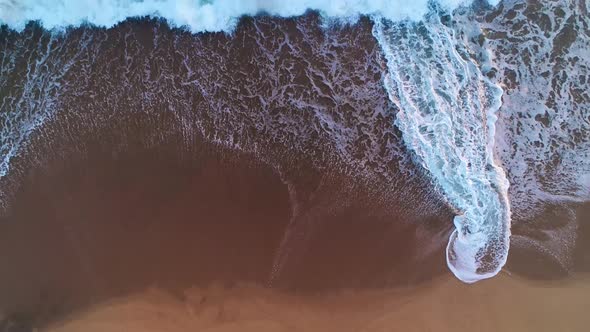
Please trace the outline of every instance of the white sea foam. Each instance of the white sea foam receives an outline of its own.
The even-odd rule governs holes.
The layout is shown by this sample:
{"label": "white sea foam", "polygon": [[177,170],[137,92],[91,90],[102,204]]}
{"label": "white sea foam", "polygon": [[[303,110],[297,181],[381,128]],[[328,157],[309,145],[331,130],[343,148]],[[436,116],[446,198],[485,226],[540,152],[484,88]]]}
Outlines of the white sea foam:
{"label": "white sea foam", "polygon": [[[308,9],[318,10],[326,17],[353,18],[361,14],[369,15],[376,14],[394,21],[405,19],[420,20],[428,11],[430,0],[373,0],[293,0],[289,1],[281,0],[0,0],[0,23],[4,23],[17,30],[22,29],[28,21],[39,21],[48,29],[91,23],[98,26],[110,27],[130,17],[143,16],[163,17],[171,24],[178,27],[188,27],[192,32],[211,31],[230,31],[235,25],[238,18],[244,15],[253,15],[263,12],[284,17],[301,15]],[[471,0],[437,0],[438,4],[447,9],[452,9]]]}
{"label": "white sea foam", "polygon": [[400,108],[395,121],[402,133],[405,144],[414,154],[417,160],[431,175],[451,205],[459,211],[454,221],[456,229],[451,235],[447,249],[448,266],[458,278],[466,282],[473,282],[496,275],[506,262],[509,247],[510,225],[510,211],[508,199],[508,183],[502,169],[496,165],[493,157],[496,115],[501,103],[502,90],[484,77],[478,65],[471,59],[465,42],[458,37],[452,29],[442,24],[436,14],[420,23],[402,23],[392,24],[377,20],[374,27],[374,35],[378,39],[386,58],[389,71],[385,82],[390,98]]}

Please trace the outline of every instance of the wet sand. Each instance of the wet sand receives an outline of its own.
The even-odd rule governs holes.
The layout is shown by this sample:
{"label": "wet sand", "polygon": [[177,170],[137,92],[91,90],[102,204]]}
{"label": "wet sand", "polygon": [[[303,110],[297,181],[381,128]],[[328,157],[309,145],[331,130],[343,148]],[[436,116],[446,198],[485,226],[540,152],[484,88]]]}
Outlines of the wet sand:
{"label": "wet sand", "polygon": [[[31,172],[16,197],[17,203],[1,223],[0,246],[0,264],[5,268],[0,276],[1,306],[5,323],[38,328],[44,331],[322,331],[499,331],[583,331],[590,321],[584,312],[590,303],[590,280],[584,277],[559,279],[552,282],[525,279],[505,271],[494,279],[467,286],[457,281],[446,268],[443,249],[448,229],[443,228],[439,237],[421,234],[426,228],[409,228],[389,214],[389,223],[373,216],[368,204],[336,208],[327,200],[318,200],[333,210],[319,215],[309,230],[314,236],[301,242],[277,279],[273,279],[273,267],[293,213],[289,187],[273,169],[249,155],[231,153],[218,146],[202,144],[194,159],[179,159],[176,151],[168,146],[153,150],[141,149],[111,157],[97,149],[85,158]],[[432,245],[431,255],[417,256],[411,253]],[[326,195],[342,195],[336,187],[328,186]],[[589,242],[580,232],[579,247]],[[444,225],[450,216],[431,223]],[[586,255],[579,250],[578,260],[587,260]],[[579,218],[587,218],[581,208]],[[333,177],[323,174],[324,182]]]}
{"label": "wet sand", "polygon": [[150,331],[365,331],[585,331],[590,321],[586,311],[590,303],[590,282],[587,278],[558,283],[534,282],[503,274],[496,278],[473,285],[463,284],[448,276],[415,288],[366,291],[351,290],[311,296],[288,294],[251,285],[239,285],[229,288],[215,286],[187,290],[181,298],[155,288],[127,297],[114,300],[74,314],[63,321],[52,324],[44,332]]}
{"label": "wet sand", "polygon": [[[114,299],[143,294],[149,287],[156,287],[170,296],[182,298],[187,289],[218,283],[226,287],[239,283],[253,283],[284,292],[301,292],[309,294],[349,287],[364,289],[396,284],[414,284],[447,272],[443,252],[450,225],[450,215],[425,220],[418,226],[400,220],[394,206],[387,212],[377,210],[368,193],[347,184],[353,181],[334,170],[322,174],[311,168],[302,168],[298,178],[308,179],[288,186],[283,175],[251,155],[231,152],[223,147],[200,142],[192,144],[193,149],[190,157],[183,158],[175,145],[162,145],[155,149],[139,148],[119,154],[96,146],[84,155],[62,160],[58,158],[44,167],[30,170],[15,197],[15,202],[0,224],[0,264],[3,268],[0,278],[0,311],[5,317],[4,323],[12,321],[30,326],[41,326],[64,319],[73,313],[104,305]],[[296,227],[292,225],[293,216],[298,213],[306,217],[306,222]],[[310,192],[308,199],[292,196],[293,185],[300,192]],[[289,234],[295,234],[290,242],[283,242]]]}

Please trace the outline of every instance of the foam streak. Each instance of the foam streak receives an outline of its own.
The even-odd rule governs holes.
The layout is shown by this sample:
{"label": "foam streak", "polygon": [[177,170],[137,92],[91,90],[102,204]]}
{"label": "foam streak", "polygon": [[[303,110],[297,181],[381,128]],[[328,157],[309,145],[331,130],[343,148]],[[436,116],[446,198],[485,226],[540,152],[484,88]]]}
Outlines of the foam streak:
{"label": "foam streak", "polygon": [[500,107],[502,90],[483,76],[478,66],[469,56],[463,42],[458,41],[452,29],[442,24],[437,13],[422,23],[391,23],[377,20],[373,31],[384,51],[389,71],[385,82],[390,98],[400,108],[395,121],[402,132],[405,144],[414,154],[416,159],[431,175],[451,206],[459,210],[454,222],[456,229],[451,235],[447,249],[448,266],[457,277],[465,282],[473,282],[496,275],[506,262],[509,247],[510,225],[510,212],[507,193],[508,183],[502,169],[495,164],[493,156],[496,117],[495,113]]}

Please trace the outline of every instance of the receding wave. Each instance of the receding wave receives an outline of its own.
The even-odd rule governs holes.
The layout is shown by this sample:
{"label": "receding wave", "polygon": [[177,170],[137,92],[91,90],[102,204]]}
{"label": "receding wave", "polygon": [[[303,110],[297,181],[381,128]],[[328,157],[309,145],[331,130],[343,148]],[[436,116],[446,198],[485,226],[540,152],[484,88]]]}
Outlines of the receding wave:
{"label": "receding wave", "polygon": [[510,225],[510,211],[508,201],[508,182],[501,167],[497,166],[493,156],[496,116],[501,103],[502,90],[484,77],[475,61],[470,58],[468,51],[456,38],[453,30],[441,23],[439,15],[432,15],[420,23],[390,24],[377,21],[373,32],[382,46],[387,60],[389,71],[385,82],[391,98],[400,109],[395,122],[402,132],[406,144],[414,153],[418,162],[429,171],[451,204],[459,210],[454,222],[456,229],[452,234],[447,249],[447,259],[449,267],[462,281],[471,282],[495,275],[506,262],[509,247]]}

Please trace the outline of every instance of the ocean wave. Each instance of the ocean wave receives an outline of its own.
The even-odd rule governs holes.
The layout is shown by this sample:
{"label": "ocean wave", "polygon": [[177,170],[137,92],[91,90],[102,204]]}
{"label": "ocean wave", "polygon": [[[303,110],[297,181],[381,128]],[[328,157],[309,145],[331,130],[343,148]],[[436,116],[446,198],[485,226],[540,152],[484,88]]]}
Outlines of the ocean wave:
{"label": "ocean wave", "polygon": [[[262,13],[284,17],[298,16],[309,10],[317,10],[325,17],[349,19],[353,20],[360,15],[372,15],[376,14],[393,21],[408,19],[419,20],[428,12],[431,0],[417,0],[413,1],[397,0],[386,1],[382,0],[369,1],[365,0],[295,0],[291,1],[275,0],[105,0],[101,1],[57,0],[0,0],[0,23],[8,24],[13,29],[22,30],[29,21],[39,21],[45,28],[50,29],[89,24],[104,27],[111,27],[131,17],[158,17],[166,19],[172,26],[188,28],[191,32],[204,32],[231,31],[235,26],[239,18],[245,15],[250,16]],[[466,0],[437,0],[438,5],[446,9],[451,10],[470,1]]]}
{"label": "ocean wave", "polygon": [[[368,15],[374,22],[374,33],[386,62],[382,69],[387,91],[395,107],[395,123],[417,165],[421,165],[456,212],[456,231],[450,238],[447,253],[449,267],[461,280],[472,282],[495,275],[505,263],[508,252],[511,220],[533,219],[548,203],[565,204],[584,202],[590,199],[589,117],[588,72],[589,23],[586,8],[575,1],[564,0],[538,5],[506,0],[495,10],[490,10],[482,17],[451,15],[441,18],[441,12],[448,13],[472,1],[451,0],[383,1],[327,1],[295,0],[287,2],[270,0],[149,1],[0,0],[0,23],[21,32],[30,21],[37,21],[46,29],[57,31],[86,24],[101,27],[112,27],[132,17],[164,18],[168,24],[194,33],[219,31],[233,32],[241,17],[262,14],[285,17],[302,15],[309,10],[317,10],[326,21],[356,22],[360,15]],[[11,164],[33,133],[58,112],[60,79],[85,51],[82,44],[69,60],[62,57],[60,35],[51,33],[47,42],[32,46],[41,56],[30,63],[23,75],[22,94],[4,105],[1,119],[6,125],[0,128],[0,177],[9,174]],[[305,98],[287,97],[283,108],[312,108],[321,128],[325,129],[341,157],[362,170],[369,163],[382,167],[391,157],[391,146],[379,141],[380,135],[370,135],[369,152],[359,158],[351,146],[365,135],[372,122],[357,131],[354,118],[350,124],[324,112],[321,105],[312,105]],[[0,88],[10,86],[11,82],[3,79],[15,71],[10,54],[4,53],[0,67]],[[191,71],[182,84],[205,90],[200,76]],[[360,100],[364,92],[357,88],[344,91],[340,95]],[[298,120],[284,117],[274,129],[298,125]],[[332,58],[332,45],[318,47],[324,61]],[[263,106],[259,114],[272,113],[260,90],[255,91]],[[225,143],[235,135],[230,128],[214,138]],[[268,119],[261,116],[250,120],[261,128]],[[199,53],[183,54],[185,67]],[[340,75],[349,74],[345,68],[332,81],[344,82]],[[309,70],[321,80],[325,72]],[[327,100],[335,91],[320,92]],[[339,64],[337,57],[329,66],[335,69]],[[289,46],[289,33],[285,32],[285,45]],[[434,7],[441,11],[430,16]],[[292,135],[300,140],[306,135]],[[291,57],[298,50],[291,48]]]}
{"label": "ocean wave", "polygon": [[378,39],[387,60],[389,72],[386,78],[386,87],[391,99],[400,108],[395,121],[402,133],[405,144],[414,153],[417,163],[421,164],[430,174],[451,205],[458,210],[454,222],[456,229],[451,235],[447,249],[448,266],[458,278],[466,282],[473,282],[496,275],[506,262],[509,248],[510,226],[510,211],[508,199],[508,182],[502,168],[497,165],[494,159],[494,147],[496,114],[501,104],[502,90],[487,79],[482,73],[478,63],[471,59],[466,45],[453,30],[441,23],[439,15],[433,14],[429,19],[419,23],[389,24],[377,21],[374,30],[374,35]]}
{"label": "ocean wave", "polygon": [[[114,1],[92,2],[40,0],[19,2],[9,1],[0,3],[0,22],[6,23],[11,29],[22,30],[29,21],[39,21],[45,29],[57,29],[85,24],[110,27],[131,17],[146,16],[165,18],[169,25],[186,28],[192,32],[215,31],[232,31],[241,16],[262,13],[285,17],[301,15],[308,10],[318,10],[324,17],[354,21],[361,15],[370,15],[375,21],[374,35],[380,44],[387,60],[386,87],[394,103],[399,109],[396,122],[407,147],[433,179],[450,204],[459,214],[455,219],[456,230],[451,236],[447,250],[448,267],[463,281],[472,282],[495,275],[505,263],[508,251],[510,230],[510,211],[506,193],[508,185],[502,170],[494,162],[493,153],[496,112],[500,103],[501,91],[484,77],[476,64],[457,52],[462,45],[455,40],[452,31],[440,22],[411,23],[438,17],[438,11],[449,12],[466,1],[438,1],[420,0],[409,3],[404,1],[290,1],[287,6],[284,1]],[[54,105],[60,89],[59,78],[66,73],[76,57],[71,57],[64,63],[52,58],[59,55],[60,46],[53,34],[44,50],[39,50],[46,55],[33,63],[20,96],[19,108],[28,109],[26,104],[35,100],[36,91],[48,91],[44,105],[30,106],[31,112],[15,110],[20,114],[3,134],[0,176],[8,174],[11,159],[26,142],[30,134],[48,118],[54,116]],[[342,154],[347,155],[346,138],[336,137],[335,142]],[[41,69],[49,66],[57,66],[58,77]],[[325,116],[319,111],[318,117],[323,123]],[[7,72],[13,69],[8,65],[3,67]],[[328,121],[328,127],[334,127],[333,121]],[[75,55],[85,51],[80,47]]]}

